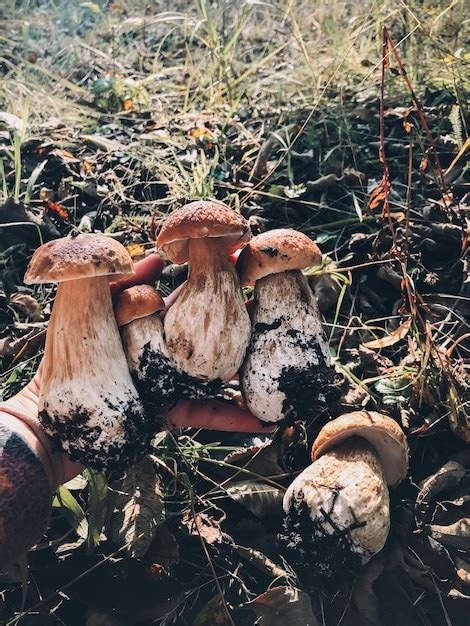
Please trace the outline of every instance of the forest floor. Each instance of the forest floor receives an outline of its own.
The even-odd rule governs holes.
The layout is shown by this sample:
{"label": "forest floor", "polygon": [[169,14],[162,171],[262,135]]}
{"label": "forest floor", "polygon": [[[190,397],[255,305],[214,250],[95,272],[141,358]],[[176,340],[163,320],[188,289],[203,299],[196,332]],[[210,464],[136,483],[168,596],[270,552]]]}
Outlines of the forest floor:
{"label": "forest floor", "polygon": [[[33,377],[41,358],[54,289],[25,287],[22,276],[36,246],[77,229],[107,232],[124,244],[136,261],[153,248],[156,234],[166,214],[191,199],[216,197],[243,213],[255,234],[276,227],[294,227],[313,237],[324,254],[324,263],[308,276],[318,300],[335,365],[347,382],[341,402],[316,421],[282,426],[273,437],[184,430],[157,435],[152,456],[108,489],[107,477],[88,471],[57,492],[48,536],[16,567],[0,574],[1,624],[110,626],[158,624],[209,625],[287,624],[431,626],[468,623],[470,602],[470,415],[468,391],[470,284],[468,249],[470,200],[468,117],[470,10],[465,0],[423,2],[310,0],[154,2],[80,2],[76,0],[5,0],[0,8],[0,394],[7,399]],[[279,552],[276,539],[282,524],[282,494],[295,475],[308,464],[308,450],[319,428],[328,418],[363,407],[386,412],[404,427],[411,451],[410,477],[391,494],[392,528],[386,547],[353,579],[338,574],[334,593],[305,587]],[[157,286],[166,296],[185,279],[185,268],[167,267]]]}

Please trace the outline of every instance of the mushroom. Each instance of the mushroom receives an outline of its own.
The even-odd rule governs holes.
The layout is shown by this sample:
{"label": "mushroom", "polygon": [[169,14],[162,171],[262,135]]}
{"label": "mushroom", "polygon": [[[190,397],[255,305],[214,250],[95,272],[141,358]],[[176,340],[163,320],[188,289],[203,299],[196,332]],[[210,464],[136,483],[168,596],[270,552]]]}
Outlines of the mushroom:
{"label": "mushroom", "polygon": [[250,337],[251,325],[236,272],[228,256],[250,238],[248,223],[243,217],[225,205],[214,201],[196,201],[176,210],[167,218],[157,238],[157,246],[172,262],[181,264],[189,260],[189,276],[177,300],[165,316],[164,324],[166,343],[170,354],[178,369],[193,377],[207,381],[230,380],[241,366]]}
{"label": "mushroom", "polygon": [[50,242],[37,249],[32,258],[25,277],[26,284],[55,282],[59,283],[47,333],[39,405],[39,417],[46,432],[53,438],[59,448],[73,459],[97,469],[121,468],[130,464],[145,453],[152,435],[152,430],[130,375],[113,311],[109,282],[109,276],[133,273],[132,261],[124,247],[115,240],[100,234],[79,234]]}
{"label": "mushroom", "polygon": [[406,477],[408,466],[408,447],[404,433],[394,420],[382,414],[365,410],[341,416],[324,425],[315,441],[312,450],[312,463],[290,485],[284,497],[284,529],[279,539],[287,557],[304,581],[327,585],[336,576],[353,574],[384,546],[390,527],[390,511],[388,485],[395,486]]}
{"label": "mushroom", "polygon": [[321,318],[315,298],[301,269],[321,264],[321,251],[305,234],[289,229],[278,229],[263,233],[253,238],[240,253],[237,263],[237,268],[243,286],[255,283],[252,337],[240,375],[243,395],[248,408],[253,414],[263,421],[276,422],[285,418],[298,419],[314,418],[339,392],[339,377],[331,366],[331,357],[323,334]]}
{"label": "mushroom", "polygon": [[165,308],[165,304],[159,293],[152,287],[148,285],[137,285],[120,292],[115,311],[129,368],[137,388],[149,414],[159,413],[174,404],[178,399],[178,383],[179,375],[170,357],[165,343],[163,323],[159,316],[159,312]]}

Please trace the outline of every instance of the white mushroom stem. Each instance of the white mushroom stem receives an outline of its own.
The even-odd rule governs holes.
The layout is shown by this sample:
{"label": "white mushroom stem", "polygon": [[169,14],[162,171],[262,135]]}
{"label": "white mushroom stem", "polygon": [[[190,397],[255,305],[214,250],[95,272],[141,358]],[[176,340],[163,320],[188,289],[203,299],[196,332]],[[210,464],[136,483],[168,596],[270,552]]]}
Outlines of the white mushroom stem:
{"label": "white mushroom stem", "polygon": [[[364,565],[371,557],[382,549],[389,533],[390,519],[389,492],[378,457],[374,449],[365,439],[353,437],[331,451],[326,453],[303,471],[288,488],[284,498],[284,509],[288,516],[288,525],[293,529],[299,520],[301,505],[306,506],[311,524],[310,528],[303,528],[302,547],[311,558],[316,554],[318,558],[311,566],[319,568],[319,574],[329,575],[336,559],[345,559],[344,551],[348,550],[359,557]],[[331,544],[325,553],[321,546],[326,537],[334,535],[337,539],[337,546]]]}
{"label": "white mushroom stem", "polygon": [[[323,370],[330,367],[331,359],[328,347],[323,334],[321,318],[315,298],[306,279],[300,270],[293,270],[266,276],[256,282],[254,294],[253,333],[241,377],[241,382],[245,400],[250,411],[263,421],[276,422],[292,414],[292,401],[302,404],[302,394],[307,394],[310,406],[315,399],[312,395],[316,390],[309,387],[308,373]],[[289,387],[297,378],[300,390],[291,392],[294,397],[289,397]],[[307,419],[307,415],[297,415],[298,410],[294,410],[293,417]],[[319,400],[323,401],[321,385],[318,385]],[[307,376],[301,379],[299,374],[302,370]]]}
{"label": "white mushroom stem", "polygon": [[129,369],[133,376],[141,396],[146,403],[146,409],[154,418],[178,399],[177,393],[178,374],[172,361],[165,343],[163,324],[158,314],[154,313],[145,317],[137,319],[121,327],[121,335]]}
{"label": "white mushroom stem", "polygon": [[229,380],[237,371],[242,363],[251,333],[251,324],[244,302],[237,274],[225,251],[224,240],[209,237],[189,240],[189,261],[190,271],[188,279],[176,303],[169,309],[164,321],[166,342],[170,353],[177,367],[191,376],[205,380]]}
{"label": "white mushroom stem", "polygon": [[121,327],[121,333],[123,345],[130,371],[135,372],[140,376],[144,376],[144,369],[146,364],[143,361],[144,353],[146,349],[154,354],[161,355],[169,359],[169,354],[165,342],[163,324],[158,314],[156,313],[142,318],[137,319]]}
{"label": "white mushroom stem", "polygon": [[59,284],[47,334],[39,408],[41,420],[47,433],[60,441],[62,449],[75,459],[98,466],[105,466],[108,462],[132,460],[135,429],[145,420],[142,406],[129,372],[113,311],[108,278],[104,276],[72,280]]}

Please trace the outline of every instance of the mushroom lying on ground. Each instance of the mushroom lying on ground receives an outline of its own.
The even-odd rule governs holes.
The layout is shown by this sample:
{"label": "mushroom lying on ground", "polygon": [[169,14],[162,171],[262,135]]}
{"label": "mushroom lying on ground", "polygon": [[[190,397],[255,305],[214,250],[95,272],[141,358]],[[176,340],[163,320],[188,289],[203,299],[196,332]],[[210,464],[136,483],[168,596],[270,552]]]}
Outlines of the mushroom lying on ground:
{"label": "mushroom lying on ground", "polygon": [[146,418],[143,407],[130,375],[114,315],[109,285],[109,276],[133,273],[132,261],[124,247],[113,239],[99,234],[80,234],[76,236],[52,241],[40,247],[34,254],[25,277],[26,284],[55,282],[59,283],[47,333],[39,405],[39,416],[45,430],[72,459],[98,469],[123,468],[144,454],[154,431]]}
{"label": "mushroom lying on ground", "polygon": [[165,303],[157,291],[149,285],[136,285],[125,290],[120,294],[116,306],[116,318],[121,334],[124,349],[131,374],[149,415],[159,415],[164,409],[173,405],[178,399],[177,384],[178,374],[168,352],[164,338],[163,323],[159,316],[159,312],[165,309]]}
{"label": "mushroom lying on ground", "polygon": [[390,513],[388,485],[395,486],[406,477],[408,466],[408,447],[404,433],[394,420],[377,412],[360,411],[340,416],[325,425],[319,434],[312,448],[312,463],[290,485],[284,497],[284,529],[279,539],[287,557],[305,585],[318,584],[327,586],[330,581],[353,574],[384,546],[390,527]]}
{"label": "mushroom lying on ground", "polygon": [[253,238],[242,251],[238,259],[237,268],[243,285],[255,284],[254,296],[253,331],[246,358],[241,371],[241,385],[245,401],[250,411],[261,420],[275,422],[285,418],[308,419],[316,417],[329,402],[339,395],[339,377],[330,365],[331,357],[323,333],[320,314],[313,294],[301,269],[321,264],[321,251],[306,235],[292,229],[278,229],[266,232]]}
{"label": "mushroom lying on ground", "polygon": [[212,201],[196,201],[173,212],[166,220],[157,238],[157,246],[172,262],[180,264],[189,261],[189,276],[176,302],[169,310],[164,321],[166,343],[170,354],[178,369],[193,377],[208,381],[219,379],[226,381],[233,377],[242,363],[251,333],[251,323],[246,310],[238,277],[228,256],[250,238],[250,231],[245,219],[225,205]]}

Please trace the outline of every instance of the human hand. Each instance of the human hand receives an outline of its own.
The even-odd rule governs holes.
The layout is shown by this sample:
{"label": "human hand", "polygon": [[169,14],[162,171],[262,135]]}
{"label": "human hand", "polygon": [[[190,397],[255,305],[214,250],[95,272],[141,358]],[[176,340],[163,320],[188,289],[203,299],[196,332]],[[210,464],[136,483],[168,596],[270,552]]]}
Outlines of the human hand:
{"label": "human hand", "polygon": [[[43,430],[38,419],[38,408],[41,379],[41,366],[30,383],[15,396],[0,405],[0,568],[12,562],[38,541],[46,529],[50,513],[52,494],[59,485],[71,479],[84,469],[81,465],[70,460],[66,454],[54,451],[52,442]],[[204,402],[182,401],[165,414],[165,422],[169,428],[188,427],[241,432],[270,432],[272,428],[263,424],[248,412],[234,406],[214,400]],[[154,284],[161,274],[163,263],[157,255],[152,255],[135,265],[135,274],[111,283],[111,290],[114,297],[124,289],[137,284]],[[168,298],[167,307],[171,306],[177,297],[177,293]]]}

